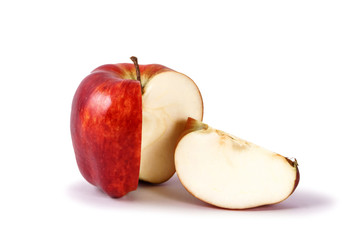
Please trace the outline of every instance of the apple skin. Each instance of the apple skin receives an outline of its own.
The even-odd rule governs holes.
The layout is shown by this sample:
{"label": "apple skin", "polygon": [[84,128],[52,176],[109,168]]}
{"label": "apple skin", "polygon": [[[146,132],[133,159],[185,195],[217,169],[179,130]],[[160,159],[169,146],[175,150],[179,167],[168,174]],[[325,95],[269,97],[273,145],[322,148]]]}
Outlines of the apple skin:
{"label": "apple skin", "polygon": [[[121,197],[131,191],[136,190],[138,184],[141,153],[142,109],[142,87],[140,82],[136,80],[136,71],[133,64],[109,64],[101,66],[97,68],[81,82],[73,98],[70,124],[72,140],[78,167],[84,178],[90,183],[96,186],[110,196],[116,198]],[[139,65],[143,85],[153,75],[170,69],[158,64],[152,64],[148,65]]]}
{"label": "apple skin", "polygon": [[196,131],[204,129],[208,129],[208,125],[200,121],[194,119],[190,117],[188,117],[185,127],[183,131],[178,140],[178,142],[186,135],[194,131]]}

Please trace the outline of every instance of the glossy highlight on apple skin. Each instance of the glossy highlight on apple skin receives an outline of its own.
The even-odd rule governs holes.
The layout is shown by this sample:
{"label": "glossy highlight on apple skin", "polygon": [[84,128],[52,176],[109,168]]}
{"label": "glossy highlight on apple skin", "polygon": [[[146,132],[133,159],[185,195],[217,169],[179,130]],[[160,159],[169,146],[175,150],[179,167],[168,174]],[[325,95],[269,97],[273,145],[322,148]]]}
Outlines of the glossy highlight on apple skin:
{"label": "glossy highlight on apple skin", "polygon": [[114,73],[100,69],[94,71],[82,81],[76,92],[73,100],[71,116],[71,132],[75,154],[78,166],[81,173],[87,181],[96,186],[112,197],[120,197],[131,191],[136,190],[138,184],[141,148],[142,114],[142,102],[140,82],[129,79],[122,79]]}

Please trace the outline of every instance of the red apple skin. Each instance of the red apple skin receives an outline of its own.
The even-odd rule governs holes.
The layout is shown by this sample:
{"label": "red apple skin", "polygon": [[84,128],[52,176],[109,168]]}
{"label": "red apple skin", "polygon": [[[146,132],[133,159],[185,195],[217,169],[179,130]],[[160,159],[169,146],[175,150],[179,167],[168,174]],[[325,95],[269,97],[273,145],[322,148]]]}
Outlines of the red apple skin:
{"label": "red apple skin", "polygon": [[[74,96],[72,106],[70,126],[73,145],[78,166],[81,173],[86,180],[92,184],[98,187],[108,195],[115,198],[121,197],[131,191],[136,190],[139,179],[139,174],[141,151],[142,111],[142,92],[140,82],[136,80],[136,71],[133,64],[108,64],[97,68],[81,82]],[[152,64],[150,65],[140,65],[141,77],[145,80],[158,73],[171,70],[161,65]]]}

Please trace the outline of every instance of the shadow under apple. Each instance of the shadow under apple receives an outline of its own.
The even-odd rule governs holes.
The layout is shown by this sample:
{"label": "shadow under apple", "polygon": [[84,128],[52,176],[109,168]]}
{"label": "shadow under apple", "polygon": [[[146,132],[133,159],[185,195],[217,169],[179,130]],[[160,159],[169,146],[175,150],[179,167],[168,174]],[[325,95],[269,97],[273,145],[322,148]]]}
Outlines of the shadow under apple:
{"label": "shadow under apple", "polygon": [[140,181],[137,190],[129,193],[121,198],[112,198],[108,196],[96,187],[84,181],[75,183],[69,186],[67,193],[69,197],[77,201],[103,208],[122,208],[122,205],[129,207],[133,206],[140,207],[145,207],[147,206],[163,208],[171,208],[175,209],[187,205],[187,208],[191,208],[208,207],[209,205],[197,199],[191,195],[185,190],[176,176],[174,176],[168,181],[162,184],[152,184]]}
{"label": "shadow under apple", "polygon": [[[97,188],[83,181],[69,186],[68,191],[68,195],[75,200],[103,208],[117,208],[122,209],[122,205],[129,207],[134,206],[142,208],[148,206],[169,209],[186,209],[219,210],[223,210],[199,200],[186,191],[175,174],[170,180],[162,184],[152,184],[140,181],[137,190],[129,193],[124,197],[116,199],[110,197]],[[262,211],[304,210],[313,210],[328,207],[333,204],[333,200],[328,197],[315,192],[305,190],[297,189],[289,198],[282,202],[277,204],[258,207],[250,209],[240,210],[238,211],[247,211],[251,212]]]}

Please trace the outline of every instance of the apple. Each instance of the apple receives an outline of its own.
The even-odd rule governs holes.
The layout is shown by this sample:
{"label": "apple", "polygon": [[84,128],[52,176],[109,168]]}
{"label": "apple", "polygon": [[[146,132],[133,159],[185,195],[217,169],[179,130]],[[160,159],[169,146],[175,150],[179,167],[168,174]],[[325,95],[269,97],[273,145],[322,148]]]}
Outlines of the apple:
{"label": "apple", "polygon": [[156,64],[144,65],[139,65],[136,58],[132,57],[133,64],[128,63],[103,65],[91,72],[80,84],[73,98],[70,123],[72,140],[76,159],[80,172],[88,182],[98,187],[111,197],[121,197],[137,188],[139,179],[152,183],[161,183],[167,181],[175,172],[174,153],[177,140],[185,125],[188,116],[202,121],[203,113],[203,104],[200,92],[196,85],[189,77],[164,66]]}
{"label": "apple", "polygon": [[292,161],[287,158],[249,142],[213,128],[195,119],[189,118],[175,150],[175,161],[176,171],[179,179],[183,185],[192,195],[201,200],[208,203],[222,208],[235,209],[244,209],[281,202],[287,198],[293,193],[299,182],[299,173],[297,161]]}

